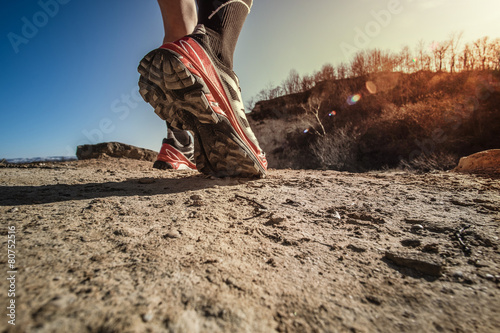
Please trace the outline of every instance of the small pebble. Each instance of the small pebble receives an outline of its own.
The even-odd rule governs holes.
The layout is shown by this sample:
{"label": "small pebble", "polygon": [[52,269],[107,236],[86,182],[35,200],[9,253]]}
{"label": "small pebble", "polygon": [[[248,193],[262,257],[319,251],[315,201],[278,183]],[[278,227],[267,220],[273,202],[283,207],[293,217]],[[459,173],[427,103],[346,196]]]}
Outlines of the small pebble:
{"label": "small pebble", "polygon": [[382,303],[381,299],[380,299],[377,297],[372,295],[368,295],[364,298],[368,301],[373,304],[377,305],[381,305]]}
{"label": "small pebble", "polygon": [[286,218],[279,216],[275,217],[271,217],[265,224],[267,226],[271,226],[279,224],[287,220],[286,219]]}
{"label": "small pebble", "polygon": [[363,246],[350,244],[346,246],[348,247],[347,248],[353,251],[353,252],[362,253],[367,251],[367,249]]}
{"label": "small pebble", "polygon": [[202,200],[202,197],[199,195],[192,195],[190,198],[191,200],[196,201]]}
{"label": "small pebble", "polygon": [[180,233],[176,230],[173,230],[169,232],[163,237],[167,238],[169,238],[173,239],[178,238],[180,237]]}
{"label": "small pebble", "polygon": [[422,231],[425,228],[420,224],[414,224],[416,225],[412,225],[411,230],[411,231],[416,232]]}
{"label": "small pebble", "polygon": [[16,207],[14,207],[7,212],[11,213],[17,212],[20,210]]}
{"label": "small pebble", "polygon": [[148,322],[152,320],[154,316],[152,313],[148,312],[148,313],[142,315],[142,319],[144,322]]}
{"label": "small pebble", "polygon": [[453,277],[461,279],[464,278],[464,273],[461,271],[457,271],[453,273]]}
{"label": "small pebble", "polygon": [[486,274],[485,277],[486,279],[491,281],[495,280],[495,277],[491,274]]}

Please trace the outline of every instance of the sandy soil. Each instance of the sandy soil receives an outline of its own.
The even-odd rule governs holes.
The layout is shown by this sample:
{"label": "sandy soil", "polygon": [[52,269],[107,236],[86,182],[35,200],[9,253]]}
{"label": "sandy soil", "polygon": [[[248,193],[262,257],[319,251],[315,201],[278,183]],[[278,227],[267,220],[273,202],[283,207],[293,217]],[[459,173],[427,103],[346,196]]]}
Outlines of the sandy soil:
{"label": "sandy soil", "polygon": [[[403,332],[498,332],[500,328],[500,179],[443,172],[420,175],[397,171],[358,174],[324,171],[271,170],[268,178],[259,180],[211,179],[197,173],[152,170],[151,163],[129,160],[109,159],[48,164],[27,168],[0,168],[1,257],[0,302],[2,310],[0,331],[9,332]],[[9,281],[5,278],[9,269],[7,256],[8,226],[16,229],[15,326],[8,324],[7,312]]]}

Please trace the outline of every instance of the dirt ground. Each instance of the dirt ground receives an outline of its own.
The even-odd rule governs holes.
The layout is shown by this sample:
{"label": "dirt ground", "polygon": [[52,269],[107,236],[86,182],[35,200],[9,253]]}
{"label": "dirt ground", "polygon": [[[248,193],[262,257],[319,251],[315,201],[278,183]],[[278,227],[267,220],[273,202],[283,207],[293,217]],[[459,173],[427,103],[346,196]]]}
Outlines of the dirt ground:
{"label": "dirt ground", "polygon": [[[401,171],[389,171],[358,174],[330,171],[292,170],[270,170],[268,177],[260,180],[212,179],[195,172],[158,171],[151,168],[151,163],[121,159],[106,159],[43,164],[30,167],[0,168],[0,244],[0,300],[2,311],[0,326],[2,332],[390,332],[499,332],[500,325],[500,179],[489,177],[440,172],[419,175]],[[15,297],[6,297],[10,286],[7,252],[9,229],[15,226]],[[8,323],[7,306],[15,299],[15,326]]]}

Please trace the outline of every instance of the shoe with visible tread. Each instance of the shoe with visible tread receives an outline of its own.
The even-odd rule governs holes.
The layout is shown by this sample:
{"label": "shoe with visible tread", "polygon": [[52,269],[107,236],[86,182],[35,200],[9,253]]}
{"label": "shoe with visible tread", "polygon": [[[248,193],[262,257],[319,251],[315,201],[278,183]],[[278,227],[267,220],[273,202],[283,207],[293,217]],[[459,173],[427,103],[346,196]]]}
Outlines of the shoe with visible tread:
{"label": "shoe with visible tread", "polygon": [[153,165],[153,168],[164,170],[170,169],[177,170],[196,170],[196,166],[194,163],[194,146],[192,140],[187,146],[183,146],[174,138],[163,139],[162,146],[156,160]]}
{"label": "shoe with visible tread", "polygon": [[264,177],[267,169],[267,161],[247,121],[237,78],[231,70],[224,67],[216,57],[210,55],[209,49],[203,46],[203,28],[198,27],[194,33],[172,43],[168,43],[146,55],[141,61],[138,70],[141,75],[139,82],[140,92],[146,102],[152,105],[159,117],[169,122],[170,126],[178,129],[191,130],[195,135],[195,158],[197,169],[201,172],[219,177],[233,176],[248,177]]}

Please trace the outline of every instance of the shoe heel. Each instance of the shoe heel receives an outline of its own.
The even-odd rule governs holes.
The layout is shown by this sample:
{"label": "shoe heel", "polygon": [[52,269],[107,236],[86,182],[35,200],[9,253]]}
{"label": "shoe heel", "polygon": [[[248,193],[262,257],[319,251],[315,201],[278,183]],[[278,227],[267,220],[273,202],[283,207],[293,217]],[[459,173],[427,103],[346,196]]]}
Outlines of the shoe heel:
{"label": "shoe heel", "polygon": [[198,119],[201,123],[208,124],[217,124],[220,120],[207,99],[203,90],[204,84],[201,79],[194,75],[189,70],[181,60],[180,56],[168,50],[158,49],[148,53],[141,61],[137,71],[141,74],[139,82],[140,90],[141,95],[146,102],[152,105],[156,113],[161,119],[169,121],[171,123],[185,123],[186,120],[183,112],[188,112]]}

